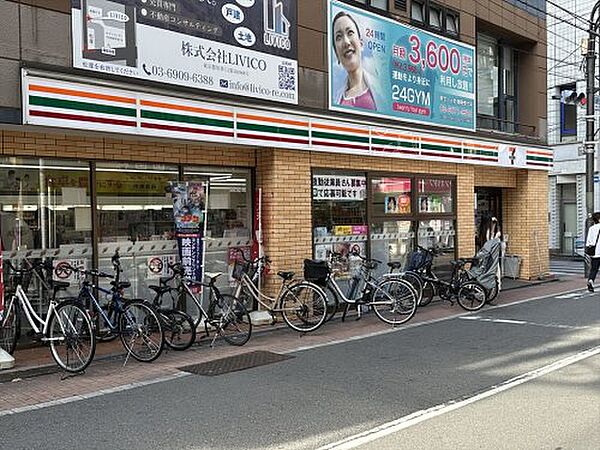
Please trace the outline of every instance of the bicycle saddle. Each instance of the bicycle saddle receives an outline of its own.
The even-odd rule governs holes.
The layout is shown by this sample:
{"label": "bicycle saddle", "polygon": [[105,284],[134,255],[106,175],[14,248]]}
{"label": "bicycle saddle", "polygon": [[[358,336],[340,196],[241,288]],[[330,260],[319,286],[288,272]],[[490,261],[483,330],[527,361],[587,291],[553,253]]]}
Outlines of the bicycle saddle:
{"label": "bicycle saddle", "polygon": [[70,285],[70,283],[69,282],[59,281],[53,281],[52,283],[53,289],[57,291],[60,290],[66,290]]}
{"label": "bicycle saddle", "polygon": [[293,278],[295,274],[295,272],[291,271],[280,271],[276,273],[279,276],[283,279],[285,280],[289,280]]}
{"label": "bicycle saddle", "polygon": [[169,291],[170,289],[170,287],[169,286],[165,286],[149,285],[148,288],[154,291],[158,294],[161,294]]}
{"label": "bicycle saddle", "polygon": [[450,264],[453,266],[458,266],[460,267],[465,265],[466,261],[462,259],[458,259],[460,260],[450,261]]}
{"label": "bicycle saddle", "polygon": [[220,272],[205,272],[204,275],[208,278],[210,279],[210,283],[213,283],[224,273]]}
{"label": "bicycle saddle", "polygon": [[130,287],[131,285],[131,283],[127,281],[121,281],[117,283],[117,282],[113,280],[113,281],[110,282],[110,284],[118,289],[125,289]]}
{"label": "bicycle saddle", "polygon": [[401,262],[396,261],[394,262],[388,262],[387,265],[392,269],[400,269],[402,265]]}

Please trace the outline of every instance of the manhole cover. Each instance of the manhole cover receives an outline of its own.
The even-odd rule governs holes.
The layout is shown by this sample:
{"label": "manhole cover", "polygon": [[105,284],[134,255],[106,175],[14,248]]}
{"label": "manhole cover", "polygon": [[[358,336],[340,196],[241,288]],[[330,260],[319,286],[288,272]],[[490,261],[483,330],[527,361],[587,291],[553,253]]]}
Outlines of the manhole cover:
{"label": "manhole cover", "polygon": [[292,356],[274,353],[266,351],[255,351],[247,353],[220,359],[204,363],[186,366],[178,368],[179,370],[199,375],[210,376],[214,376],[232,372],[239,371],[255,367],[269,364],[293,358]]}

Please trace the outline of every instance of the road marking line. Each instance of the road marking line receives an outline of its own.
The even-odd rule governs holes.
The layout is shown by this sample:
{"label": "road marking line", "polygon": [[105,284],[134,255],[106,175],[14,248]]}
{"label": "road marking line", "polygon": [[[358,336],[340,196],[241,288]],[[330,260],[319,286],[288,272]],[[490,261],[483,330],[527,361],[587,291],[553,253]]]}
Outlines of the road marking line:
{"label": "road marking line", "polygon": [[485,391],[463,400],[454,400],[423,410],[419,411],[347,438],[321,447],[317,450],[344,450],[351,449],[376,440],[422,422],[461,408],[515,387],[573,364],[596,355],[600,354],[600,345],[562,359],[542,367],[512,378],[492,387]]}
{"label": "road marking line", "polygon": [[581,295],[582,295],[582,293],[574,292],[576,293],[572,293],[564,295],[554,297],[554,298],[559,299],[567,299],[577,297]]}
{"label": "road marking line", "polygon": [[474,316],[472,317],[459,317],[459,319],[464,320],[475,320],[483,322],[500,323],[535,326],[551,328],[583,330],[591,328],[593,329],[595,327],[585,326],[566,325],[553,323],[545,324],[527,321],[520,320],[506,319],[500,319],[488,318],[480,316]]}
{"label": "road marking line", "polygon": [[167,381],[171,381],[180,378],[191,375],[190,373],[180,372],[167,376],[145,381],[135,382],[111,388],[104,389],[97,391],[54,400],[27,406],[19,407],[12,409],[0,411],[0,417],[55,406],[74,402],[114,393],[120,392]]}

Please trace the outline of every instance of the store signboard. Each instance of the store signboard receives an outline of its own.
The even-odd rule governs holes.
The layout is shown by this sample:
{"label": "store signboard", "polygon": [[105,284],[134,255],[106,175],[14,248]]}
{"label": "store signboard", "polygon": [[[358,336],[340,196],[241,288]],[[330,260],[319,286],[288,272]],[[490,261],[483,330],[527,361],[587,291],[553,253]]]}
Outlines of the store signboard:
{"label": "store signboard", "polygon": [[475,77],[475,50],[472,46],[427,32],[334,0],[329,0],[328,9],[329,89],[329,109],[358,114],[422,123],[474,131],[476,126]]}
{"label": "store signboard", "polygon": [[324,175],[313,175],[313,200],[320,200],[353,201],[360,201],[366,199],[366,177],[362,176],[325,175]]}
{"label": "store signboard", "polygon": [[175,223],[175,229],[180,259],[185,271],[186,278],[194,280],[203,280],[203,251],[206,210],[206,187],[205,183],[185,182],[171,182],[171,192],[173,199],[173,204]]}
{"label": "store signboard", "polygon": [[72,0],[73,65],[77,68],[151,81],[204,89],[230,94],[296,104],[298,93],[296,0]]}

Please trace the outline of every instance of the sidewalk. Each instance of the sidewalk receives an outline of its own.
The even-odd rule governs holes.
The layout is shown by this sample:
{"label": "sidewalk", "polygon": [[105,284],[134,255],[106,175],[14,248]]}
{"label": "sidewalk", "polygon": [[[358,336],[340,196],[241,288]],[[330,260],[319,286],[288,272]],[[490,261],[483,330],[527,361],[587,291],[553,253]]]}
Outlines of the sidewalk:
{"label": "sidewalk", "polygon": [[[298,351],[309,346],[324,345],[372,334],[394,332],[426,322],[467,313],[460,306],[434,300],[431,305],[419,309],[411,321],[403,326],[392,328],[379,321],[374,314],[367,314],[358,322],[352,317],[344,323],[338,319],[326,324],[316,332],[304,335],[291,331],[284,325],[255,327],[251,340],[243,347],[234,347],[218,341],[213,349],[209,348],[209,339],[202,339],[190,349],[183,352],[165,351],[158,360],[150,364],[139,363],[131,358],[124,367],[124,354],[119,340],[99,345],[96,358],[84,374],[63,379],[64,373],[59,373],[47,347],[28,349],[15,352],[16,368],[0,372],[0,411],[76,396],[89,394],[101,390],[118,390],[122,387],[166,377],[175,377],[182,373],[177,368],[187,365],[195,364],[258,350],[285,353]],[[502,305],[530,298],[556,294],[585,287],[580,277],[563,277],[555,282],[535,283],[502,291],[494,304]]]}

